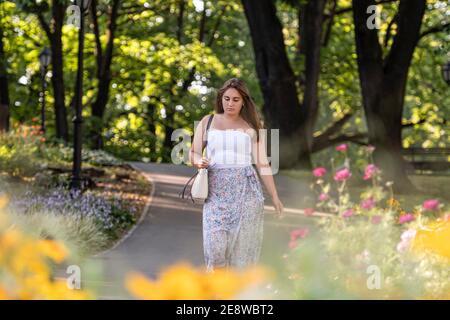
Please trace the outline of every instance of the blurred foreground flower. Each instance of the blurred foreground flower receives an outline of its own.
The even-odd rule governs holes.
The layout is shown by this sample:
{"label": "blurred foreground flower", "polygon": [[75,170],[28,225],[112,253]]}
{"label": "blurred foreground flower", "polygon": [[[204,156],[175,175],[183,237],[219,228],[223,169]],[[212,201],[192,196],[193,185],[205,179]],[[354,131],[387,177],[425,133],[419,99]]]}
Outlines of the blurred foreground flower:
{"label": "blurred foreground flower", "polygon": [[327,172],[327,170],[323,167],[318,167],[313,170],[313,175],[316,177],[323,177]]}
{"label": "blurred foreground flower", "polygon": [[370,198],[364,199],[361,203],[361,207],[367,210],[369,210],[375,207],[376,203],[375,201],[372,197],[368,197]]}
{"label": "blurred foreground flower", "polygon": [[415,219],[414,215],[410,213],[408,213],[401,215],[399,218],[399,224],[404,224],[415,220]]}
{"label": "blurred foreground flower", "polygon": [[438,220],[418,230],[414,239],[412,246],[413,250],[422,251],[430,251],[443,257],[450,259],[450,221],[446,220]]}
{"label": "blurred foreground flower", "polygon": [[438,200],[436,199],[431,199],[424,201],[422,206],[425,211],[434,211],[439,209],[439,204],[440,204]]}
{"label": "blurred foreground flower", "polygon": [[350,178],[351,177],[351,173],[349,169],[348,168],[344,168],[344,169],[337,171],[334,177],[335,180],[338,181],[344,181]]}
{"label": "blurred foreground flower", "polygon": [[352,209],[349,209],[345,210],[342,214],[342,215],[344,218],[348,218],[354,215],[354,211]]}
{"label": "blurred foreground flower", "polygon": [[365,173],[363,179],[366,180],[370,179],[375,175],[379,173],[379,169],[373,164],[369,164],[365,169]]}
{"label": "blurred foreground flower", "polygon": [[341,144],[337,146],[336,146],[335,150],[340,151],[345,151],[343,152],[347,151],[348,147],[347,144]]}
{"label": "blurred foreground flower", "polygon": [[8,200],[4,196],[0,198],[0,299],[88,299],[92,298],[88,292],[80,290],[73,290],[68,287],[65,280],[53,280],[51,264],[58,264],[64,261],[68,257],[69,253],[67,249],[63,244],[53,240],[43,239],[37,239],[28,235],[9,223],[7,214],[4,210]]}
{"label": "blurred foreground flower", "polygon": [[261,267],[252,267],[243,271],[219,269],[211,273],[207,273],[196,269],[188,263],[180,263],[169,268],[163,272],[158,280],[153,281],[141,273],[135,272],[128,274],[125,280],[125,285],[128,291],[134,296],[139,299],[158,300],[168,299],[172,300],[185,299],[201,300],[204,299],[232,299],[269,279],[269,272]]}

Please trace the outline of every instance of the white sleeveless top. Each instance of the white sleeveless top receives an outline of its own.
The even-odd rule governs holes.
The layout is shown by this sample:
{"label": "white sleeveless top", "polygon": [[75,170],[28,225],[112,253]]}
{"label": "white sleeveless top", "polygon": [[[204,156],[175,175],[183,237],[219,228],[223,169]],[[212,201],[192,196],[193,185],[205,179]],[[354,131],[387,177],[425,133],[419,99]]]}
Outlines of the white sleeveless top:
{"label": "white sleeveless top", "polygon": [[210,160],[209,165],[215,168],[244,167],[252,164],[252,155],[251,157],[252,141],[250,135],[243,130],[230,130],[208,129],[208,140],[206,148],[206,155]]}

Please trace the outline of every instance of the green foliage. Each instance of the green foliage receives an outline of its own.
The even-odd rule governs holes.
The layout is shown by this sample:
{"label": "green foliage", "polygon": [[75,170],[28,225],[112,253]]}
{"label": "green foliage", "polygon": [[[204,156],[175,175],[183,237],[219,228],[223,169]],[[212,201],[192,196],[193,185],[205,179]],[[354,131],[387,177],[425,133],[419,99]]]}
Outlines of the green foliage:
{"label": "green foliage", "polygon": [[42,153],[44,146],[43,142],[41,140],[42,137],[37,135],[37,128],[29,127],[21,127],[7,133],[0,133],[0,170],[8,173],[13,176],[31,176],[38,172],[45,164],[40,161],[39,157]]}
{"label": "green foliage", "polygon": [[[170,150],[164,144],[166,128],[184,128],[193,131],[193,122],[212,110],[216,90],[228,77],[240,77],[246,80],[255,101],[261,106],[263,101],[255,71],[255,59],[246,19],[239,1],[223,1],[205,2],[206,16],[204,34],[200,42],[202,11],[200,2],[187,1],[184,10],[182,29],[179,29],[179,1],[121,1],[117,23],[109,97],[104,119],[95,119],[91,113],[91,106],[97,97],[97,47],[92,21],[88,16],[85,45],[84,115],[83,139],[87,146],[91,145],[92,130],[100,128],[105,141],[105,149],[124,159],[161,161],[170,158]],[[405,95],[404,123],[418,123],[403,130],[404,146],[443,147],[448,145],[450,137],[447,123],[450,100],[449,88],[442,79],[441,67],[448,58],[448,32],[434,32],[421,38],[414,54]],[[11,117],[22,123],[30,123],[30,119],[39,115],[40,105],[38,98],[42,86],[38,58],[39,52],[50,43],[36,16],[39,11],[49,23],[51,1],[2,1],[0,21],[3,28],[8,77],[10,83]],[[315,129],[317,134],[348,112],[354,115],[340,131],[349,133],[366,132],[356,61],[352,11],[347,11],[334,17],[328,40],[321,49],[321,71],[319,85],[320,110]],[[303,93],[304,56],[298,53],[299,4],[304,1],[276,1],[278,15],[283,26],[286,49],[297,78],[300,101]],[[69,119],[73,117],[73,109],[69,103],[73,101],[77,60],[77,28],[68,24],[65,16],[62,36],[67,110]],[[381,27],[379,34],[384,57],[392,45],[397,28],[388,28],[399,6],[394,3],[381,5]],[[445,1],[429,0],[422,29],[429,30],[448,20],[448,5]],[[108,11],[112,1],[97,1],[100,44],[105,51],[107,39]],[[55,134],[52,86],[50,82],[51,67],[47,79],[49,85],[46,97],[47,107],[48,139]],[[329,149],[314,155],[317,163],[330,157]],[[332,6],[327,4],[324,34],[328,31],[328,24]],[[337,2],[337,10],[351,6],[351,1],[341,0]],[[70,1],[62,1],[66,6]]]}
{"label": "green foliage", "polygon": [[[57,144],[45,143],[45,137],[40,134],[38,124],[31,126],[24,126],[18,127],[6,133],[0,133],[0,171],[13,176],[34,176],[42,170],[46,168],[51,164],[52,166],[65,165],[71,165],[73,157],[73,148],[64,146],[63,144]],[[123,164],[123,161],[118,159],[107,152],[102,150],[90,150],[86,148],[82,150],[82,161],[87,164],[97,166],[114,166]]]}

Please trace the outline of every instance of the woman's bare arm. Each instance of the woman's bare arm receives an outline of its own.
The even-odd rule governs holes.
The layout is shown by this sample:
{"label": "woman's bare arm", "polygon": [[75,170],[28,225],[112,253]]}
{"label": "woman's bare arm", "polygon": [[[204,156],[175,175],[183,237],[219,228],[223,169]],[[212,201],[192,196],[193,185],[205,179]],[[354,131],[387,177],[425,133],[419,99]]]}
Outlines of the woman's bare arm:
{"label": "woman's bare arm", "polygon": [[258,170],[260,176],[268,192],[272,198],[277,198],[278,196],[273,177],[272,171],[268,159],[266,149],[266,138],[261,129],[260,137],[258,143],[256,140],[256,135],[254,136],[252,146],[252,152],[253,160]]}
{"label": "woman's bare arm", "polygon": [[192,165],[198,168],[202,168],[205,167],[202,161],[203,155],[203,150],[205,146],[205,132],[209,116],[205,116],[199,123],[194,131],[194,138],[191,147],[189,155],[189,159]]}

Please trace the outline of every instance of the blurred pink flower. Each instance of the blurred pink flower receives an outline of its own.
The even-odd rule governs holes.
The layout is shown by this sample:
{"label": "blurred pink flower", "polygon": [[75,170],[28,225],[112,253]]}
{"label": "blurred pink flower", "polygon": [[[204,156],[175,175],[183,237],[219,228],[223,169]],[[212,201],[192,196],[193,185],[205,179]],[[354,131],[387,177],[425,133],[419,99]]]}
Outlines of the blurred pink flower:
{"label": "blurred pink flower", "polygon": [[346,218],[350,217],[354,215],[354,213],[352,209],[348,209],[344,211],[342,215],[345,219]]}
{"label": "blurred pink flower", "polygon": [[307,216],[312,216],[314,212],[314,208],[305,208],[304,211],[304,215]]}
{"label": "blurred pink flower", "polygon": [[375,148],[373,145],[368,145],[366,149],[367,149],[367,151],[371,153],[372,152],[376,149]]}
{"label": "blurred pink flower", "polygon": [[365,174],[363,178],[365,180],[371,179],[373,176],[379,172],[379,170],[374,164],[370,164],[366,166],[365,170]]}
{"label": "blurred pink flower", "polygon": [[342,181],[347,180],[350,176],[351,178],[351,173],[349,169],[347,167],[336,172],[334,179],[337,181]]}
{"label": "blurred pink flower", "polygon": [[371,197],[367,199],[364,199],[361,203],[361,207],[367,210],[368,210],[372,209],[375,205],[375,202],[373,198]]}
{"label": "blurred pink flower", "polygon": [[329,197],[327,193],[321,193],[319,197],[320,202],[321,201],[325,201],[329,199]]}
{"label": "blurred pink flower", "polygon": [[309,234],[309,229],[307,228],[298,228],[300,229],[296,229],[292,231],[291,230],[290,237],[291,241],[294,241],[298,239],[299,238],[303,239],[304,238]]}
{"label": "blurred pink flower", "polygon": [[320,177],[324,176],[327,172],[327,170],[323,167],[318,167],[313,170],[313,175],[316,177]]}
{"label": "blurred pink flower", "polygon": [[297,247],[298,244],[297,241],[293,240],[291,240],[288,245],[290,249],[295,249],[293,248]]}
{"label": "blurred pink flower", "polygon": [[405,214],[404,214],[399,217],[399,223],[402,224],[410,222],[414,220],[415,220],[415,218],[413,214],[409,213]]}
{"label": "blurred pink flower", "polygon": [[342,144],[340,145],[339,145],[335,148],[337,152],[338,151],[347,151],[347,144]]}
{"label": "blurred pink flower", "polygon": [[438,209],[439,207],[439,201],[436,199],[430,199],[423,202],[423,209],[426,211],[434,211]]}
{"label": "blurred pink flower", "polygon": [[374,224],[379,224],[381,222],[382,218],[382,216],[378,215],[376,215],[372,217],[371,222]]}

